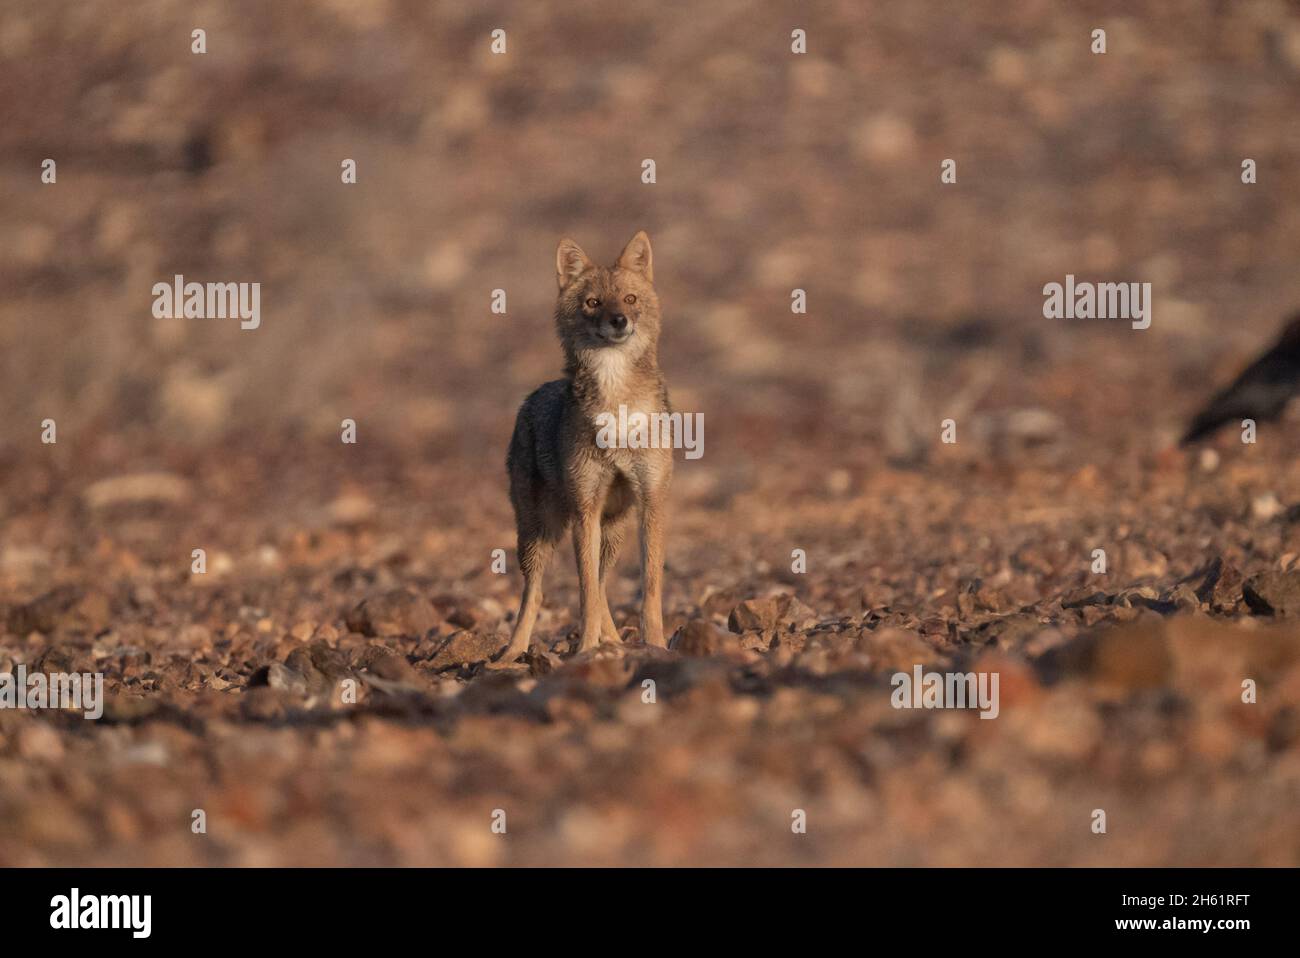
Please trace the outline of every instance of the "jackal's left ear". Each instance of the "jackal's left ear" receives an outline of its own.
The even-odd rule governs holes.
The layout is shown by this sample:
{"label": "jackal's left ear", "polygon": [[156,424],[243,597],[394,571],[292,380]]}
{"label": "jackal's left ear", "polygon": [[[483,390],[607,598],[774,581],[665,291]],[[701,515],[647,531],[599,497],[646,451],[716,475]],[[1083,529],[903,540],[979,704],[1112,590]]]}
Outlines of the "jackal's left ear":
{"label": "jackal's left ear", "polygon": [[643,230],[637,232],[624,249],[618,260],[617,265],[622,268],[640,272],[653,283],[653,262],[651,245],[647,233]]}

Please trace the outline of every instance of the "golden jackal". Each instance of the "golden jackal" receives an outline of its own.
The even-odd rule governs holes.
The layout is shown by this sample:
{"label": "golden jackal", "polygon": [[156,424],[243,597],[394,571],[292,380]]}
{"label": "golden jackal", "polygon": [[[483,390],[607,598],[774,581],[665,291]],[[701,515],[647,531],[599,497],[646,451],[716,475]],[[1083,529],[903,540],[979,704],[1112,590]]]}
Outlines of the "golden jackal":
{"label": "golden jackal", "polygon": [[511,640],[497,664],[507,664],[526,651],[542,599],[542,577],[555,546],[571,531],[578,569],[581,610],[580,651],[620,639],[606,599],[606,584],[635,505],[640,528],[642,583],[641,640],[663,647],[661,594],[666,496],[673,466],[672,448],[622,448],[598,441],[598,416],[615,414],[621,405],[651,417],[672,412],[656,356],[661,314],[653,282],[652,250],[648,236],[641,230],[629,242],[612,268],[597,267],[571,239],[560,241],[556,263],[559,292],[554,319],[565,357],[565,378],[544,384],[527,397],[518,414],[506,464],[517,525],[519,561],[525,585]]}

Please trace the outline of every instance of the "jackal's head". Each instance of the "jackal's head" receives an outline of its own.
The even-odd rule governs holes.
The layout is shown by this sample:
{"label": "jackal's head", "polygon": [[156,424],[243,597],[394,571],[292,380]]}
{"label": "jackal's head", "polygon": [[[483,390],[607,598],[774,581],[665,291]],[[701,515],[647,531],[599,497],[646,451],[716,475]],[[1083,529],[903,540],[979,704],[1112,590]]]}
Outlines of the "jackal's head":
{"label": "jackal's head", "polygon": [[558,246],[556,260],[559,294],[556,307],[557,330],[569,358],[597,349],[615,349],[625,352],[630,358],[648,353],[653,358],[660,327],[659,305],[653,284],[652,249],[645,231],[639,231],[629,242],[612,268],[594,265],[577,244],[566,238]]}

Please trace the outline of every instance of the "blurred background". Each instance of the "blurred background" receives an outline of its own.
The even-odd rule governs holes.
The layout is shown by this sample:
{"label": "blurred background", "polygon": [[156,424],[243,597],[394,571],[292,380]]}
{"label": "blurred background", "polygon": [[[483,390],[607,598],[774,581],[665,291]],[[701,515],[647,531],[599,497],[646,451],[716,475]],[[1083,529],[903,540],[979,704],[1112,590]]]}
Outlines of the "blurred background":
{"label": "blurred background", "polygon": [[[1295,561],[1294,420],[1187,457],[1168,448],[1201,402],[1271,339],[1299,298],[1300,4],[1286,0],[934,2],[572,2],[6,0],[0,31],[0,602],[8,613],[1,661],[41,663],[55,650],[108,672],[113,694],[192,717],[185,722],[128,715],[94,731],[1,714],[0,862],[406,863],[601,862],[1076,863],[1098,853],[1056,819],[1049,797],[1108,747],[1101,700],[1041,709],[998,757],[1034,768],[1011,785],[951,777],[956,731],[859,754],[889,711],[827,731],[879,687],[809,690],[807,676],[884,667],[874,636],[947,662],[989,645],[1026,663],[1111,617],[1162,637],[1118,681],[1121,689],[1197,689],[1163,644],[1246,621],[1240,577]],[[780,718],[719,679],[735,715],[682,711],[672,732],[639,732],[617,759],[590,740],[570,759],[616,795],[636,748],[655,768],[661,805],[585,806],[560,782],[529,786],[488,732],[454,747],[421,725],[230,733],[267,715],[220,712],[295,648],[316,641],[352,657],[377,644],[398,652],[440,695],[484,682],[432,665],[427,625],[487,643],[510,622],[519,582],[488,572],[491,549],[514,550],[502,459],[519,402],[562,366],[552,326],[555,243],[566,234],[607,263],[638,228],[650,232],[665,323],[660,356],[677,408],[705,414],[705,458],[678,464],[666,610],[669,625],[725,623],[743,600],[796,592],[813,623],[834,622],[858,644],[780,673]],[[1155,698],[1131,713],[1132,757],[1108,753],[1111,794],[1149,831],[1124,864],[1296,862],[1296,832],[1278,817],[1297,780],[1293,763],[1266,787],[1216,795],[1213,823],[1188,840],[1176,823],[1205,821],[1205,782],[1171,756]],[[365,808],[412,789],[387,819],[415,828],[432,806],[475,823],[485,794],[512,780],[558,833],[508,852],[481,840],[364,832]],[[1043,286],[1071,273],[1081,280],[1152,283],[1153,323],[1043,319]],[[262,322],[154,318],[152,287],[177,273],[194,282],[260,282]],[[793,851],[766,845],[709,797],[738,776],[780,824],[787,797],[841,825]],[[1148,621],[1126,589],[1168,614],[1217,560],[1237,577],[1235,594],[1198,605],[1199,625]],[[350,615],[357,603],[397,589],[436,599],[433,617],[387,631]],[[563,651],[577,598],[568,556],[557,562],[539,635]],[[196,849],[187,831],[193,780],[227,810],[225,838]],[[1209,775],[1262,755],[1224,739],[1218,711],[1177,734],[1206,735]],[[1069,603],[1099,546],[1112,557],[1105,602]],[[939,805],[881,784],[895,761],[946,790]],[[1267,713],[1251,734],[1293,752],[1295,713]],[[327,768],[346,739],[371,785],[339,785]],[[635,568],[629,556],[614,599],[620,624],[635,626]],[[953,834],[922,851],[888,837],[892,809],[917,836]],[[684,810],[732,822],[703,836],[682,826]],[[745,734],[757,720],[778,757],[770,762]],[[809,576],[787,572],[793,548],[809,553]],[[711,726],[720,736],[683,752],[675,745]],[[208,550],[209,574],[190,575],[191,549]],[[468,715],[510,713],[512,699],[468,708]],[[967,815],[1003,823],[972,840]],[[356,420],[359,444],[339,443],[342,419]],[[938,443],[945,418],[957,420],[958,443]],[[1172,793],[1154,792],[1145,775],[1173,776]],[[40,443],[43,419],[57,421],[57,445]],[[211,708],[234,726],[190,724]],[[40,182],[43,159],[57,160],[57,184]],[[357,184],[340,183],[342,160],[356,160]],[[1257,162],[1258,184],[1240,182],[1244,158]],[[790,312],[793,289],[807,291],[807,314]],[[793,29],[806,30],[807,54],[791,53]],[[946,158],[957,160],[957,183],[939,182]],[[193,29],[206,30],[207,53],[191,53]],[[508,294],[507,314],[490,311],[495,288]]]}
{"label": "blurred background", "polygon": [[[955,398],[976,410],[1048,407],[1086,456],[1092,441],[1130,453],[1171,436],[1189,410],[1179,385],[1200,386],[1271,336],[1282,312],[1300,301],[1294,261],[1300,218],[1289,198],[1297,178],[1300,23],[1295,3],[1073,3],[863,5],[858,3],[564,4],[398,2],[30,3],[8,3],[0,40],[4,100],[0,317],[5,449],[26,449],[38,420],[52,416],[81,446],[110,436],[196,445],[295,436],[327,442],[350,416],[370,439],[446,453],[504,445],[512,406],[559,367],[550,321],[554,244],[566,234],[609,261],[638,227],[651,232],[667,319],[663,360],[681,404],[717,416],[718,459],[752,459],[723,420],[753,423],[796,453],[810,426],[879,455],[918,456]],[[1069,272],[1082,279],[1152,282],[1156,322],[1139,336],[1120,323],[1043,320],[1041,287]],[[151,286],[174,276],[262,283],[264,326],[250,333],[228,323],[153,319]],[[508,315],[490,313],[492,289],[508,291]],[[790,313],[791,289],[807,290],[808,314]],[[58,160],[58,184],[40,183],[43,158]],[[790,53],[792,28],[807,30],[808,54]],[[190,53],[190,30],[207,30],[208,53]],[[1244,157],[1258,162],[1259,184],[1240,183]],[[358,161],[358,183],[340,183],[342,159]],[[492,29],[507,30],[507,54],[490,53]],[[944,158],[957,160],[957,184],[939,183]],[[1107,30],[1107,54],[1089,52],[1095,27]],[[641,184],[642,159],[656,160],[658,183]],[[1116,431],[1117,415],[1143,421]]]}

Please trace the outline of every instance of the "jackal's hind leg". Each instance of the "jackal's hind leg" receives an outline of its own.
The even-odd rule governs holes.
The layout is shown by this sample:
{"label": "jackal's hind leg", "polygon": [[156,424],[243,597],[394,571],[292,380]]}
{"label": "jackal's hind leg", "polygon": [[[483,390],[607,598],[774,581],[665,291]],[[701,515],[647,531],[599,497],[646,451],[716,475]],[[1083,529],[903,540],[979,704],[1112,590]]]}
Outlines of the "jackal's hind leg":
{"label": "jackal's hind leg", "polygon": [[554,543],[540,535],[520,531],[518,549],[519,562],[524,578],[524,589],[509,645],[497,661],[502,664],[511,662],[528,650],[532,633],[543,599],[542,580],[554,548]]}

